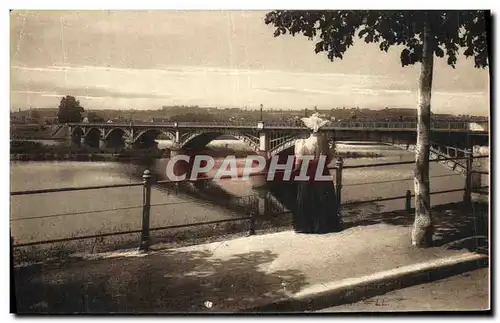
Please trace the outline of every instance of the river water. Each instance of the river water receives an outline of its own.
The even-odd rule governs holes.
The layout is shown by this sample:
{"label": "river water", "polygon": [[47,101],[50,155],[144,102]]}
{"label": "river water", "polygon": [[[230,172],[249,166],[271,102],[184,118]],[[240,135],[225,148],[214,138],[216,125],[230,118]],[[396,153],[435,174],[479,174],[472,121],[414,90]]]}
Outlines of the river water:
{"label": "river water", "polygon": [[[11,225],[13,238],[18,243],[118,231],[137,230],[141,228],[142,204],[142,187],[129,187],[69,192],[53,193],[11,197]],[[137,182],[141,180],[138,176],[145,167],[115,162],[11,162],[11,191],[69,187],[76,187]],[[413,191],[413,164],[397,165],[398,166],[345,169],[343,173],[343,183],[342,198],[343,202],[381,198],[404,195],[407,189]],[[168,194],[164,189],[152,187],[152,205],[165,204],[151,207],[151,227],[184,224],[243,216],[243,214],[223,207],[182,194]],[[414,154],[385,145],[337,143],[337,151],[375,152],[383,157],[371,158],[345,159],[345,165],[361,165],[414,160]],[[436,163],[431,163],[430,171],[431,181],[431,191],[455,189],[464,187],[465,178]],[[220,185],[221,190],[236,196],[247,196],[255,194],[249,181],[223,181]],[[364,211],[357,216],[368,216],[373,212],[386,211],[404,208],[404,199],[380,203],[372,203],[358,207]],[[463,192],[432,195],[432,205],[461,201]],[[230,141],[226,142],[218,141],[213,145],[232,145]],[[122,209],[102,212],[95,211],[121,208]],[[371,184],[371,182],[392,181],[387,183]],[[165,161],[157,161],[158,168]],[[345,216],[349,216],[347,210]]]}

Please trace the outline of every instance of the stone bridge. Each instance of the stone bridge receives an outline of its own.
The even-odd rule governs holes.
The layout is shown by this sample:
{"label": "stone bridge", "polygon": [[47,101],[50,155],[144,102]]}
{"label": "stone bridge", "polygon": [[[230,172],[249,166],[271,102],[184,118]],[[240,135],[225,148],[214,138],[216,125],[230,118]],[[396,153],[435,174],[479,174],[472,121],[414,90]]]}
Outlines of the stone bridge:
{"label": "stone bridge", "polygon": [[[170,123],[137,123],[123,124],[103,123],[99,124],[83,123],[72,123],[68,124],[69,135],[73,143],[97,147],[121,148],[125,147],[138,148],[149,148],[154,147],[156,138],[161,134],[174,142],[173,150],[184,150],[195,151],[200,150],[213,140],[223,135],[229,135],[244,142],[256,152],[269,158],[293,147],[297,139],[306,137],[309,131],[301,124],[286,122],[228,122],[218,123],[172,122]],[[409,145],[416,143],[417,131],[415,122],[332,122],[330,125],[321,129],[331,141],[370,141]],[[465,122],[433,122],[431,128],[431,141],[447,146],[451,146],[459,148],[469,148],[475,145],[489,145],[488,125],[481,125]]]}

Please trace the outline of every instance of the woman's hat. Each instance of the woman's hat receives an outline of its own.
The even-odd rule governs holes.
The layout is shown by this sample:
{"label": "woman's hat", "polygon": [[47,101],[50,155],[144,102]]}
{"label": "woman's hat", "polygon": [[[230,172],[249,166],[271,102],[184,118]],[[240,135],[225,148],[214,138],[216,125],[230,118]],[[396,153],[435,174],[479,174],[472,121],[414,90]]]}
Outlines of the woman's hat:
{"label": "woman's hat", "polygon": [[312,132],[316,132],[322,127],[330,123],[331,122],[324,117],[319,115],[321,114],[317,113],[313,113],[310,117],[305,117],[301,118],[302,122],[304,123],[306,127],[312,130]]}

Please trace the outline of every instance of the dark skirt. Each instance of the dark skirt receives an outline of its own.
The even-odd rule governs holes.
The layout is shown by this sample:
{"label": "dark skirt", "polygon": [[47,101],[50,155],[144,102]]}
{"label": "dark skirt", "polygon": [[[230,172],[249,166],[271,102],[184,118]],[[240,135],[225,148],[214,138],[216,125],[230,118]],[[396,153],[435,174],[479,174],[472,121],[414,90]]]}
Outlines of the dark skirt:
{"label": "dark skirt", "polygon": [[332,182],[294,182],[296,203],[292,211],[293,217],[294,231],[302,233],[314,233],[318,234],[325,233],[336,232],[340,231],[340,220],[338,212],[338,208],[336,198],[336,191]]}

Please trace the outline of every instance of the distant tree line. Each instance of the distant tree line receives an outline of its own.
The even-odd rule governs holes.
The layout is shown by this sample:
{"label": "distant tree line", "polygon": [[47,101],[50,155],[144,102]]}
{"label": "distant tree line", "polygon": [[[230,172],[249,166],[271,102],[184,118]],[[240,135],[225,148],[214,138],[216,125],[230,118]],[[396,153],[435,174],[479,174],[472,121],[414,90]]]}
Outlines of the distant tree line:
{"label": "distant tree line", "polygon": [[217,121],[215,116],[205,112],[206,113],[198,113],[188,112],[188,113],[176,115],[169,118],[170,121],[185,122],[191,121],[198,122],[210,122]]}
{"label": "distant tree line", "polygon": [[[87,111],[74,96],[69,95],[62,98],[57,109],[40,109],[13,111],[11,121],[17,116],[20,122],[23,122],[22,116],[28,117],[41,123],[51,122],[50,118],[57,118],[58,123],[75,122],[81,122],[86,118],[90,122],[97,123],[111,120],[115,122],[129,122],[133,120],[139,122],[161,121],[196,122],[228,121],[232,120],[241,121],[260,121],[260,111],[243,108],[223,108],[191,106],[164,106],[160,109],[152,110],[110,110],[112,109]],[[289,120],[304,116],[305,113],[311,113],[315,111],[338,120],[373,121],[415,121],[417,117],[415,109],[395,108],[386,107],[385,109],[377,110],[357,107],[353,108],[339,107],[330,109],[320,109],[316,108],[296,110],[263,109],[263,119],[268,121]],[[468,116],[457,116],[442,114],[432,114],[432,120],[479,121],[486,121],[488,117]]]}

